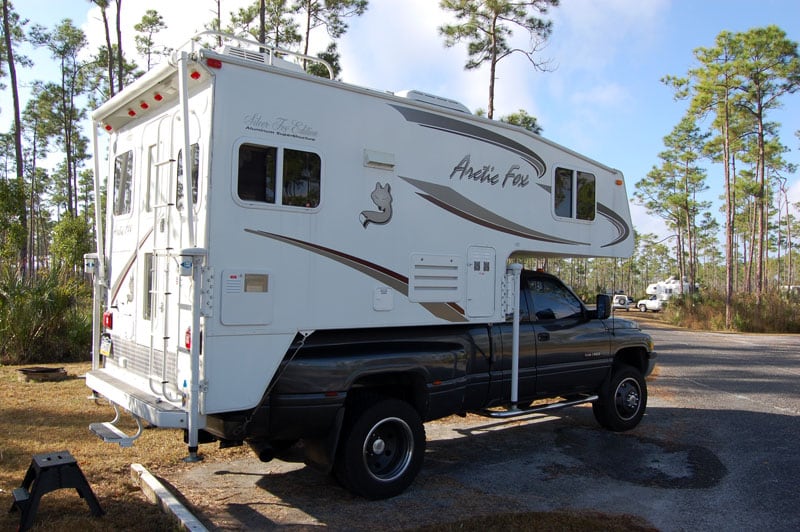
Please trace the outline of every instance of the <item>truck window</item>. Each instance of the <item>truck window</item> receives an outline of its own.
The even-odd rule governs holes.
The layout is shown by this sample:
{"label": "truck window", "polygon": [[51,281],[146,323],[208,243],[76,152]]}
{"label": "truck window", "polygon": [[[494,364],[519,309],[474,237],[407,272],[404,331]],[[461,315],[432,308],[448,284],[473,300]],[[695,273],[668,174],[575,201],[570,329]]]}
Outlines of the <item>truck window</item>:
{"label": "truck window", "polygon": [[560,217],[591,221],[595,220],[596,206],[596,191],[595,176],[590,173],[560,167],[555,169],[554,186],[554,213]]}
{"label": "truck window", "polygon": [[275,188],[277,157],[277,148],[246,144],[242,144],[239,149],[237,193],[240,199],[248,201],[255,201],[275,204]]}
{"label": "truck window", "polygon": [[[192,160],[191,166],[192,170],[191,180],[192,186],[192,199],[193,205],[197,205],[199,170],[199,145],[195,143],[191,145],[191,151],[190,155]],[[182,149],[178,151],[177,164],[176,200],[176,206],[178,210],[183,210],[183,158]]]}
{"label": "truck window", "polygon": [[583,307],[577,297],[562,285],[549,279],[529,279],[527,283],[528,293],[533,303],[533,316],[537,321],[558,319],[581,316]]}
{"label": "truck window", "polygon": [[282,204],[311,208],[317,207],[320,200],[320,172],[321,166],[320,157],[314,153],[296,150],[285,149],[283,163],[283,189]]}
{"label": "truck window", "polygon": [[113,215],[121,215],[130,213],[132,208],[133,172],[133,152],[130,150],[117,156],[115,160],[114,178]]}

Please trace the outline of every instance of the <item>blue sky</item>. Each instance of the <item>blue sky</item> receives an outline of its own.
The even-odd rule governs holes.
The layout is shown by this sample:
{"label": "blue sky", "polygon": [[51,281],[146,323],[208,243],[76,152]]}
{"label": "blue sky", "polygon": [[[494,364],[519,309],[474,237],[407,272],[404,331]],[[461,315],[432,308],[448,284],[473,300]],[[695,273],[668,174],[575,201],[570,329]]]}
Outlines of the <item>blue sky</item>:
{"label": "blue sky", "polygon": [[[800,42],[800,2],[789,0],[564,0],[546,16],[553,21],[553,35],[539,57],[551,60],[552,72],[535,72],[522,56],[510,57],[499,63],[495,117],[524,109],[539,119],[545,137],[623,171],[631,198],[636,184],[658,162],[657,155],[663,148],[663,137],[669,133],[685,112],[686,102],[674,102],[671,90],[659,81],[665,74],[685,75],[694,65],[693,49],[711,46],[721,30],[740,31],[776,23],[793,41]],[[436,28],[450,19],[435,0],[370,0],[369,11],[359,19],[351,19],[349,32],[339,41],[344,81],[382,90],[416,89],[459,100],[471,109],[487,108],[487,70],[463,71],[466,55],[464,47],[445,48]],[[212,0],[123,0],[123,26],[129,40],[127,51],[134,52],[132,27],[149,7],[159,10],[169,27],[162,37],[165,45],[175,45],[185,41],[211,17]],[[99,12],[84,0],[15,0],[16,11],[33,22],[50,27],[69,16],[89,34],[92,50],[103,42]],[[800,140],[793,133],[800,129],[800,92],[783,98],[783,107],[768,118],[782,124],[781,139],[791,151],[784,158],[800,165]],[[647,215],[642,208],[632,204],[632,218],[638,232],[667,235],[660,221]],[[709,167],[707,199],[714,201],[723,192],[720,170]],[[46,77],[47,54],[36,52],[37,70],[19,72],[25,82]],[[10,103],[4,93],[0,114],[4,126],[10,122]],[[223,14],[249,2],[242,0],[222,0]],[[322,32],[312,36],[312,46],[322,50],[327,44],[327,36]],[[800,177],[793,175],[792,201],[800,201]],[[527,44],[526,34],[516,33],[521,45]],[[52,79],[59,73],[53,68]]]}

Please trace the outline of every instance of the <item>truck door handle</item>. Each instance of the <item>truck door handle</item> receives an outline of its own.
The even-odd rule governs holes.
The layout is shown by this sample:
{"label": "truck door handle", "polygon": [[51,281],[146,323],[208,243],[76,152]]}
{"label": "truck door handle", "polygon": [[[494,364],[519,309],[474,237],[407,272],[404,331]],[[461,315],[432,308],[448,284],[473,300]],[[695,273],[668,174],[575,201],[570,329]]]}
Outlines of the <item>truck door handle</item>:
{"label": "truck door handle", "polygon": [[549,341],[550,337],[549,333],[545,333],[547,332],[543,333],[538,333],[537,335],[537,339],[540,341]]}

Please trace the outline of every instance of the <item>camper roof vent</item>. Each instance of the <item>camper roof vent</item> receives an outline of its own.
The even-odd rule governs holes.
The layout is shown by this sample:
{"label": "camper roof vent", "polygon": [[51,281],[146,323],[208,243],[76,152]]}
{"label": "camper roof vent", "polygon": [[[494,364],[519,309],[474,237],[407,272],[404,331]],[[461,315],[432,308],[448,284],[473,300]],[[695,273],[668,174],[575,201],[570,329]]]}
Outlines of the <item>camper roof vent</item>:
{"label": "camper roof vent", "polygon": [[258,62],[259,63],[298,72],[304,72],[303,68],[298,64],[276,57],[268,52],[261,52],[244,48],[232,46],[226,46],[222,49],[224,54],[239,58],[248,61]]}
{"label": "camper roof vent", "polygon": [[450,99],[415,90],[405,90],[393,93],[398,96],[426,103],[432,105],[468,114],[471,114],[468,108],[460,102]]}

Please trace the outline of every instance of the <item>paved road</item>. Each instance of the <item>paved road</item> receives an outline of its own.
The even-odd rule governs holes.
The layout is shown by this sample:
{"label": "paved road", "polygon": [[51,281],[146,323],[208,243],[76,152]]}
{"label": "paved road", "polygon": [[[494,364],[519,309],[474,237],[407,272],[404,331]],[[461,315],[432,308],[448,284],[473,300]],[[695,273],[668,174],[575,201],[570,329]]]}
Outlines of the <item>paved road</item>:
{"label": "paved road", "polygon": [[800,530],[800,452],[800,336],[706,334],[652,327],[659,355],[658,372],[649,380],[650,398],[647,414],[640,427],[626,434],[614,434],[598,428],[588,407],[571,408],[553,416],[506,422],[470,416],[465,420],[453,418],[426,425],[429,443],[423,470],[409,491],[389,501],[370,502],[350,496],[330,479],[295,463],[276,461],[262,465],[255,458],[197,465],[170,479],[216,528],[238,529],[322,526],[347,530],[400,529],[498,512],[573,509],[639,516],[660,530]]}

